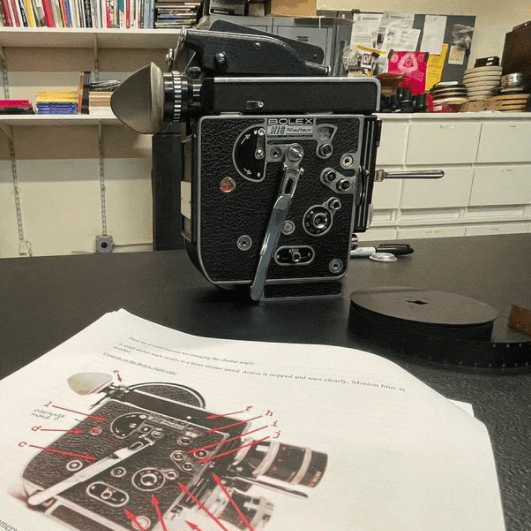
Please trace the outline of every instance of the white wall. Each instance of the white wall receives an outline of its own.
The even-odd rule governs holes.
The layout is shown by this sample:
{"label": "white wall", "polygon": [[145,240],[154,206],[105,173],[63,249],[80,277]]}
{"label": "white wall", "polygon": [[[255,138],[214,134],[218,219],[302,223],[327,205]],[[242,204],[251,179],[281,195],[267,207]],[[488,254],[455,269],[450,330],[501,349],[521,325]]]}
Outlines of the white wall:
{"label": "white wall", "polygon": [[473,65],[473,61],[477,58],[495,55],[502,57],[505,35],[515,26],[531,19],[531,1],[509,0],[505,2],[490,0],[469,0],[465,2],[461,0],[403,0],[399,2],[392,0],[355,0],[317,0],[317,9],[336,10],[344,10],[359,9],[363,11],[385,11],[424,14],[436,14],[447,15],[454,14],[473,15],[477,16],[469,65]]}

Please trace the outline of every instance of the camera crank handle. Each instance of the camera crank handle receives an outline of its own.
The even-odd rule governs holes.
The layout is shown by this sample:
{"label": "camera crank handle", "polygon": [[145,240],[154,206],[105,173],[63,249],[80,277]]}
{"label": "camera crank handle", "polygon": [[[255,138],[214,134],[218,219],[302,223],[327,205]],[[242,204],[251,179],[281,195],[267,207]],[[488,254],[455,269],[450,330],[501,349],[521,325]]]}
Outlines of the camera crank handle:
{"label": "camera crank handle", "polygon": [[53,485],[30,496],[27,501],[28,505],[37,506],[45,502],[55,496],[78,484],[88,480],[100,473],[118,464],[131,456],[148,447],[153,445],[156,441],[147,438],[142,441],[137,441],[128,447],[117,450],[111,455],[97,462],[90,465],[84,469]]}
{"label": "camera crank handle", "polygon": [[251,300],[258,301],[262,296],[266,280],[267,272],[272,256],[276,249],[284,223],[286,219],[299,178],[303,170],[299,166],[304,154],[302,146],[298,144],[292,144],[286,150],[284,165],[284,173],[280,189],[279,194],[274,204],[260,252],[259,261],[254,279],[250,289]]}
{"label": "camera crank handle", "polygon": [[438,179],[444,177],[444,172],[440,170],[431,170],[409,171],[401,171],[387,172],[384,170],[380,169],[375,171],[375,182],[381,182],[387,179]]}

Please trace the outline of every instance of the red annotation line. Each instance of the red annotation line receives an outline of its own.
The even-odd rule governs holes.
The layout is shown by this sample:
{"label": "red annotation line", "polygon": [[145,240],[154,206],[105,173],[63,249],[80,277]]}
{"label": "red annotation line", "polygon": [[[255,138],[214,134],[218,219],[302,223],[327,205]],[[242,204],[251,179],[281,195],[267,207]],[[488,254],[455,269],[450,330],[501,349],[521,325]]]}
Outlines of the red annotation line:
{"label": "red annotation line", "polygon": [[168,531],[162,514],[160,509],[158,500],[155,495],[151,495],[151,503],[155,510],[161,527],[162,531]]}
{"label": "red annotation line", "polygon": [[71,430],[65,429],[48,429],[42,428],[38,431],[55,432],[63,432],[75,434],[79,434],[83,433],[83,430],[78,428],[74,429],[69,429]]}
{"label": "red annotation line", "polygon": [[188,453],[195,453],[215,446],[220,445],[239,439],[243,437],[264,429],[268,428],[270,426],[262,426],[262,427],[243,433],[240,435],[225,439],[219,442],[215,442],[201,447],[196,447],[189,450]]}
{"label": "red annotation line", "polygon": [[241,410],[243,411],[239,411],[223,414],[211,414],[206,417],[206,419],[214,419],[224,417],[229,417],[235,415],[242,414],[247,412],[247,410]]}
{"label": "red annotation line", "polygon": [[185,521],[188,526],[194,531],[203,531],[198,525],[194,523],[189,521]]}
{"label": "red annotation line", "polygon": [[245,516],[230,494],[221,480],[215,473],[212,473],[212,477],[218,486],[219,485],[227,498],[229,502],[234,508],[238,514],[241,520],[247,528],[251,531],[256,531],[252,525],[249,521]]}
{"label": "red annotation line", "polygon": [[86,416],[88,418],[90,418],[99,421],[106,421],[107,419],[103,417],[82,412],[77,411],[70,409],[64,408],[56,405],[52,405],[53,408],[55,408],[74,413]]}
{"label": "red annotation line", "polygon": [[28,444],[28,446],[34,448],[42,450],[47,452],[61,454],[70,457],[76,457],[90,461],[98,459],[94,456],[89,454],[81,454],[69,451],[60,450],[47,447],[44,447]]}
{"label": "red annotation line", "polygon": [[135,515],[126,509],[124,509],[124,513],[125,515],[135,527],[138,531],[147,531],[138,521]]}
{"label": "red annotation line", "polygon": [[257,445],[270,438],[270,436],[267,436],[261,439],[254,440],[247,444],[238,447],[226,452],[215,454],[211,456],[200,459],[199,463],[203,464],[223,456],[238,452],[240,450],[247,447]]}
{"label": "red annotation line", "polygon": [[217,517],[212,514],[200,501],[197,497],[194,496],[184,484],[180,483],[179,482],[179,486],[183,492],[189,496],[196,504],[199,508],[203,510],[218,526],[225,531],[229,530],[219,521]]}
{"label": "red annotation line", "polygon": [[263,415],[261,415],[248,419],[239,421],[229,424],[209,429],[210,434],[211,433],[223,430],[229,428],[241,425],[263,417]]}

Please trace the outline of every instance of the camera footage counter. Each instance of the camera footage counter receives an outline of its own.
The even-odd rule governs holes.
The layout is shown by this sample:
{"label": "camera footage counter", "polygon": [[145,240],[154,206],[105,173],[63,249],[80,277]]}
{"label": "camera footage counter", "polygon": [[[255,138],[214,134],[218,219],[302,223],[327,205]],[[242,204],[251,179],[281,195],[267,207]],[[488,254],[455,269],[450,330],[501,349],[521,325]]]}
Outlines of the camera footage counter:
{"label": "camera footage counter", "polygon": [[325,344],[364,349],[390,358],[446,397],[472,404],[476,417],[486,424],[494,448],[507,527],[507,531],[528,531],[531,516],[531,367],[490,371],[436,366],[395,356],[392,348],[372,346],[353,331],[350,298],[350,292],[377,286],[410,286],[449,292],[473,298],[493,306],[504,320],[512,303],[531,309],[531,234],[521,234],[408,241],[415,252],[390,263],[378,263],[366,258],[351,259],[346,292],[342,298],[252,303],[234,293],[211,286],[194,267],[183,250],[145,253],[121,253],[0,260],[0,320],[1,324],[0,377],[4,377],[50,350],[108,312],[123,308],[136,315],[163,325],[200,336],[259,341]]}

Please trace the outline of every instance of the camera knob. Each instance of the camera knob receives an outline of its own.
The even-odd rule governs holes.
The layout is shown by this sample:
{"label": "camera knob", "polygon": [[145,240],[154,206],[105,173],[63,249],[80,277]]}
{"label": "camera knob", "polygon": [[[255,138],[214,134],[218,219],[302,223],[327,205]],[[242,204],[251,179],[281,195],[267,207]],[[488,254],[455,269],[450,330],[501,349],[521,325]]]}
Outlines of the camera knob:
{"label": "camera knob", "polygon": [[328,215],[327,215],[323,212],[318,212],[313,215],[312,220],[312,224],[315,228],[320,230],[325,228],[328,224]]}
{"label": "camera knob", "polygon": [[298,162],[303,158],[304,152],[302,146],[298,145],[293,145],[288,148],[287,153],[286,155],[289,160],[293,162]]}

